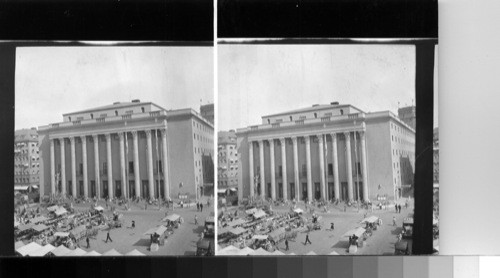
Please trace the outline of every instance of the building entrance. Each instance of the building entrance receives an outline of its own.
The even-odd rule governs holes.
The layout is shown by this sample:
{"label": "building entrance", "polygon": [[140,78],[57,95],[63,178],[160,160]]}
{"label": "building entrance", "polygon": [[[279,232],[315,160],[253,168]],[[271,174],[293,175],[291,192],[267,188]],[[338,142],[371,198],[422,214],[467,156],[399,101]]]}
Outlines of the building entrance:
{"label": "building entrance", "polygon": [[334,184],[333,182],[329,182],[328,185],[328,191],[327,189],[328,194],[328,198],[329,200],[333,200],[338,197],[333,195],[335,195],[334,192]]}

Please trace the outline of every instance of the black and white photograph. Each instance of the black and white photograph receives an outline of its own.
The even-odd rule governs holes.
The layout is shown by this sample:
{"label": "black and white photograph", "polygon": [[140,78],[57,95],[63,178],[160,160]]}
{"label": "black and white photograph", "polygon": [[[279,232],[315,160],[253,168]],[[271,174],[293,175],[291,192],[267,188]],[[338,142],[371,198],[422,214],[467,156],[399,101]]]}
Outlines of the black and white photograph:
{"label": "black and white photograph", "polygon": [[[411,255],[414,228],[417,111],[416,102],[416,46],[412,44],[376,43],[278,43],[270,41],[221,40],[218,45],[218,187],[217,191],[218,211],[218,236],[217,255]],[[435,240],[438,236],[438,213],[434,213]],[[437,128],[437,92],[435,95],[434,124]],[[434,63],[434,88],[436,93],[437,69]]]}
{"label": "black and white photograph", "polygon": [[20,47],[16,49],[15,85],[14,198],[14,236],[16,255],[29,257],[46,256],[199,256],[214,255],[214,99],[214,81],[213,48],[211,44],[187,45],[152,44],[144,45],[138,43],[126,45],[116,42],[102,42],[67,45]]}

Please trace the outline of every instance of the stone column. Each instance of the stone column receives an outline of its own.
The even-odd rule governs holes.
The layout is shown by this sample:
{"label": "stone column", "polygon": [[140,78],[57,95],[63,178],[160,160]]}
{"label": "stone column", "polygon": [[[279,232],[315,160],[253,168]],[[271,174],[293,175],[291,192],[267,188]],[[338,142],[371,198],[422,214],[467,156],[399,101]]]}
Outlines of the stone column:
{"label": "stone column", "polygon": [[250,185],[250,197],[252,198],[254,197],[255,189],[254,177],[253,152],[253,143],[252,141],[248,141],[249,147],[249,167]]}
{"label": "stone column", "polygon": [[363,191],[363,199],[365,202],[370,200],[369,199],[368,189],[367,178],[367,171],[366,146],[365,131],[361,131],[360,133],[361,141],[361,163],[362,171]]}
{"label": "stone column", "polygon": [[99,200],[101,197],[100,175],[100,168],[99,163],[100,165],[99,158],[99,140],[98,142],[99,136],[95,134],[93,135],[92,135],[94,146],[94,167],[95,175],[96,195]]}
{"label": "stone column", "polygon": [[76,198],[77,196],[78,198],[77,190],[76,181],[76,163],[75,144],[75,138],[73,137],[69,137],[70,141],[71,159],[71,165],[72,185],[72,196]]}
{"label": "stone column", "polygon": [[125,136],[123,132],[119,132],[121,133],[118,133],[119,137],[120,155],[121,178],[122,182],[122,193],[124,198],[128,198],[127,190],[128,190],[127,186],[128,182],[127,181],[125,155],[125,145],[124,138]]}
{"label": "stone column", "polygon": [[278,139],[280,140],[281,148],[282,171],[283,177],[282,176],[283,186],[283,198],[284,200],[288,200],[287,192],[288,190],[287,171],[286,164],[286,139],[282,137],[282,138]]}
{"label": "stone column", "polygon": [[111,143],[111,134],[107,133],[109,134],[105,134],[106,141],[107,157],[107,166],[108,188],[108,192],[109,198],[114,198],[113,191],[113,185],[112,166],[112,162]]}
{"label": "stone column", "polygon": [[306,147],[306,153],[307,173],[307,187],[308,201],[313,201],[312,187],[311,164],[310,142],[310,137],[307,135],[306,137],[305,135]]}
{"label": "stone column", "polygon": [[66,196],[66,186],[67,186],[66,182],[65,163],[65,139],[63,138],[62,138],[58,140],[60,140],[61,159],[61,179],[62,195],[65,196]]}
{"label": "stone column", "polygon": [[51,176],[51,195],[55,195],[56,193],[56,181],[55,177],[56,173],[55,172],[55,158],[54,139],[50,139],[50,158]]}
{"label": "stone column", "polygon": [[337,140],[337,134],[335,133],[331,133],[332,141],[332,148],[333,152],[332,155],[334,180],[334,191],[335,199],[338,200],[340,199],[340,189],[339,172],[338,168],[339,166],[338,161]]}
{"label": "stone column", "polygon": [[261,195],[262,199],[265,199],[266,197],[265,186],[265,174],[264,155],[264,145],[262,140],[260,140],[258,141],[259,145],[259,149],[260,167],[260,174],[259,172],[260,178],[260,183]]}
{"label": "stone column", "polygon": [[88,192],[88,178],[87,173],[88,175],[87,164],[87,137],[85,136],[81,136],[82,146],[82,154],[83,174],[83,179],[84,195],[87,199],[89,197]]}
{"label": "stone column", "polygon": [[353,200],[353,179],[351,153],[350,132],[345,132],[344,135],[345,135],[346,147],[346,162],[347,168],[346,166],[347,171],[348,189],[348,200],[351,201]]}
{"label": "stone column", "polygon": [[150,199],[154,199],[154,189],[155,185],[154,182],[153,163],[152,142],[151,130],[146,130],[147,144],[147,151],[148,171],[149,192],[149,195]]}
{"label": "stone column", "polygon": [[162,162],[164,181],[164,186],[165,198],[168,199],[170,198],[170,188],[169,177],[168,164],[169,166],[168,157],[167,134],[167,129],[165,128],[161,130],[162,143],[163,157],[163,164]]}
{"label": "stone column", "polygon": [[272,200],[276,200],[276,196],[275,179],[275,160],[274,143],[274,139],[269,139],[268,141],[270,145],[270,161],[271,181],[271,196]]}
{"label": "stone column", "polygon": [[325,173],[324,152],[324,148],[323,135],[317,135],[318,140],[319,142],[318,147],[319,145],[320,172],[321,192],[321,196],[325,201],[329,199],[327,198],[326,194]]}
{"label": "stone column", "polygon": [[299,168],[298,159],[298,146],[297,137],[293,136],[295,137],[290,138],[292,139],[293,146],[294,164],[294,172],[295,192],[295,197],[298,202],[301,198],[300,197],[301,192],[299,192],[300,186]]}
{"label": "stone column", "polygon": [[140,184],[141,180],[140,173],[138,147],[138,132],[136,131],[132,131],[133,138],[134,164],[134,173],[135,187],[135,191],[136,197],[143,197],[140,190],[141,188]]}

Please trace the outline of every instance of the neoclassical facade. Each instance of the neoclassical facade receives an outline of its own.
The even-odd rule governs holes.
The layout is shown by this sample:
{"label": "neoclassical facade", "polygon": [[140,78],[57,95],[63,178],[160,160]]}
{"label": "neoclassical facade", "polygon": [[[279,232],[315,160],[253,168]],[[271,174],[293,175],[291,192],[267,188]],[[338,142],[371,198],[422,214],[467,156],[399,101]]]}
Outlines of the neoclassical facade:
{"label": "neoclassical facade", "polygon": [[366,113],[351,105],[342,105],[332,103],[328,105],[315,105],[310,107],[262,117],[262,124],[238,129],[237,134],[238,151],[240,155],[239,180],[239,197],[257,197],[291,200],[350,200],[397,199],[403,195],[402,187],[413,187],[415,132],[389,111]]}
{"label": "neoclassical facade", "polygon": [[147,198],[174,198],[180,194],[197,197],[201,194],[204,183],[203,178],[207,169],[203,169],[202,155],[213,155],[213,130],[213,126],[191,109],[171,110],[167,111],[154,103],[135,100],[131,102],[121,103],[65,114],[63,122],[40,127],[39,131],[41,166],[41,195],[60,194],[73,197],[126,198],[142,197]]}

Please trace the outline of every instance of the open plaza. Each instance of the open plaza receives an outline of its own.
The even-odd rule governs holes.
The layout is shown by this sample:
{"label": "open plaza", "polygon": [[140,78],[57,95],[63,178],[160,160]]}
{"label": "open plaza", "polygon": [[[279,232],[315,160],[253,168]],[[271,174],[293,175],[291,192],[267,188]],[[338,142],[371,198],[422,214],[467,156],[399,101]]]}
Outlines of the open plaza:
{"label": "open plaza", "polygon": [[[403,222],[410,220],[413,213],[413,199],[408,201],[400,200],[401,211],[397,213],[394,204],[381,207],[376,206],[361,208],[341,204],[323,206],[319,205],[293,204],[276,203],[272,205],[262,202],[256,202],[246,207],[229,207],[219,214],[218,243],[217,255],[347,255],[395,255],[397,243],[410,242],[412,237],[404,237],[406,230],[410,231],[411,227],[403,227]],[[353,240],[353,233],[357,238]]]}
{"label": "open plaza", "polygon": [[[132,202],[127,205],[102,201],[85,203],[68,200],[58,202],[49,206],[43,205],[20,206],[16,209],[15,226],[16,253],[21,256],[92,256],[101,255],[106,256],[133,255],[165,255],[169,256],[186,255],[200,255],[199,245],[203,241],[211,242],[209,228],[213,232],[213,224],[207,227],[205,219],[213,218],[213,204],[208,197],[198,202],[204,206],[203,210],[194,202],[184,201],[181,208],[179,201],[161,206],[152,203],[148,204],[144,201],[138,202]],[[212,248],[213,244],[209,242],[208,247]]]}

